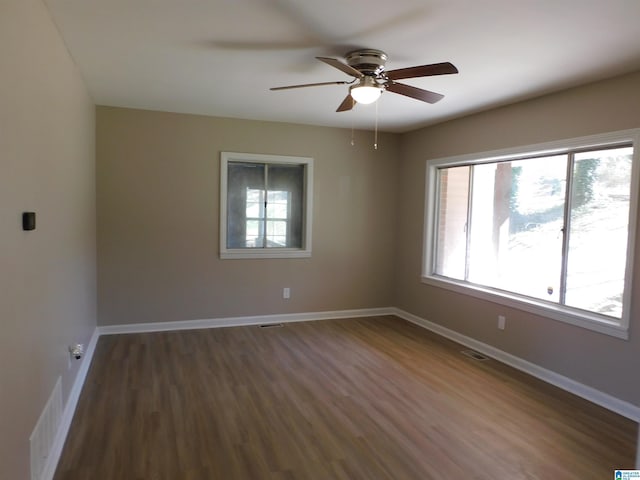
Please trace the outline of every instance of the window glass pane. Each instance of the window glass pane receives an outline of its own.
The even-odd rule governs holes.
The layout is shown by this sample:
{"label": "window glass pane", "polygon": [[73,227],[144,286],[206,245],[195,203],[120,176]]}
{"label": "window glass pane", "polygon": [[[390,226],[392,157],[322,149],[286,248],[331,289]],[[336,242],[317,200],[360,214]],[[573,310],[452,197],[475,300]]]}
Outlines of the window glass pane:
{"label": "window glass pane", "polygon": [[276,218],[281,219],[289,219],[289,192],[283,191],[268,191],[267,212],[268,218],[272,219]]}
{"label": "window glass pane", "polygon": [[286,221],[267,221],[267,236],[286,236]]}
{"label": "window glass pane", "polygon": [[263,231],[264,227],[264,222],[261,220],[248,220],[246,223],[246,241],[245,246],[249,248],[257,248],[262,247],[263,243],[264,233]]}
{"label": "window glass pane", "polygon": [[268,199],[269,203],[284,203],[286,204],[289,200],[289,192],[287,191],[282,191],[270,190],[268,193]]}
{"label": "window glass pane", "polygon": [[436,234],[436,248],[435,273],[452,278],[464,280],[465,276],[466,246],[466,231],[470,168],[470,166],[446,168],[439,171],[439,183],[438,216]]}
{"label": "window glass pane", "polygon": [[263,205],[265,170],[265,165],[257,163],[228,162],[227,170],[227,248],[262,248],[262,230],[261,223],[256,221],[264,216]]}
{"label": "window glass pane", "polygon": [[[267,247],[273,247],[302,248],[304,221],[303,223],[305,166],[297,164],[276,164],[268,166],[267,211],[268,229],[275,229],[267,233]],[[284,220],[280,222],[274,222],[270,219]]]}
{"label": "window glass pane", "polygon": [[267,221],[267,241],[268,245],[273,246],[281,247],[286,246],[287,232],[287,221]]}
{"label": "window glass pane", "polygon": [[627,247],[632,157],[632,147],[575,154],[570,216],[571,222],[567,266],[566,305],[596,312],[621,319]]}
{"label": "window glass pane", "polygon": [[258,189],[247,188],[246,213],[246,218],[264,218],[264,190]]}
{"label": "window glass pane", "polygon": [[559,301],[562,258],[562,239],[567,160],[565,155],[506,162],[474,165],[473,169],[472,192],[472,204],[468,274],[468,281],[546,300]]}
{"label": "window glass pane", "polygon": [[[304,165],[267,164],[234,162],[229,162],[227,177],[227,248],[263,248],[276,247],[302,248],[303,216],[303,203],[305,172]],[[283,220],[275,223],[269,222],[266,228],[277,229],[265,235],[265,222],[271,219]],[[265,193],[267,204],[265,210]]]}

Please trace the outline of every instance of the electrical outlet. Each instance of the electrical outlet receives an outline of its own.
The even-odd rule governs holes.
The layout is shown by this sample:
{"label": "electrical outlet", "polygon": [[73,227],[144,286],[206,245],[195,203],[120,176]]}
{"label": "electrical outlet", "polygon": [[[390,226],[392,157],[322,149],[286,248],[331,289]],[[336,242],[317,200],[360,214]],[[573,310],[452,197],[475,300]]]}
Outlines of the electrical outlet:
{"label": "electrical outlet", "polygon": [[289,287],[285,287],[284,289],[283,287],[283,298],[285,299],[289,299],[290,297],[290,289]]}
{"label": "electrical outlet", "polygon": [[504,330],[506,325],[506,317],[502,315],[499,315],[498,318],[498,327],[500,330]]}
{"label": "electrical outlet", "polygon": [[68,346],[68,354],[69,352],[67,369],[69,370],[72,368],[73,360],[79,360],[83,357],[84,353],[84,344],[76,344]]}
{"label": "electrical outlet", "polygon": [[84,353],[84,345],[82,344],[76,344],[68,347],[69,354],[71,359],[79,360],[83,357]]}

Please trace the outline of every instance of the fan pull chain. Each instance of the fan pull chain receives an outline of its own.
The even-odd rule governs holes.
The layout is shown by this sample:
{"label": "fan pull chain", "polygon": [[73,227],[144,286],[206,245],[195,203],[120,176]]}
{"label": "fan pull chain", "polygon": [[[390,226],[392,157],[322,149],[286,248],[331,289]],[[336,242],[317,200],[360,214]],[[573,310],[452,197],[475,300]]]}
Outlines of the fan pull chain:
{"label": "fan pull chain", "polygon": [[353,107],[355,107],[355,102],[351,96],[351,113],[350,111],[351,117],[351,144],[352,148],[356,143],[354,130],[355,132],[355,122],[354,118],[355,118],[353,110]]}
{"label": "fan pull chain", "polygon": [[374,149],[378,150],[378,101],[376,101],[375,104],[375,121],[374,140]]}
{"label": "fan pull chain", "polygon": [[352,147],[355,145],[354,134],[354,124],[355,126],[354,113],[352,109],[350,116],[351,116],[351,145]]}

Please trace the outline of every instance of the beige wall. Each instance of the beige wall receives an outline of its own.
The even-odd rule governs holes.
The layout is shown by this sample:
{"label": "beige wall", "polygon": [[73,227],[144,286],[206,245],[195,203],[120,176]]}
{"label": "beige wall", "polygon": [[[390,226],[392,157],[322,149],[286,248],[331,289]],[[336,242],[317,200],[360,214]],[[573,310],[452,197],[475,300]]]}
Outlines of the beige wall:
{"label": "beige wall", "polygon": [[[204,319],[282,313],[327,311],[390,306],[393,302],[394,241],[396,185],[399,147],[397,135],[381,135],[378,151],[373,149],[373,133],[356,131],[356,145],[352,147],[350,130],[228,119],[115,108],[97,108],[98,307],[100,325]],[[314,158],[313,249],[312,258],[293,259],[219,260],[219,162],[221,151],[307,156]],[[282,300],[282,287],[291,287],[291,299]]]}
{"label": "beige wall", "polygon": [[[401,156],[399,200],[397,279],[395,294],[396,305],[400,308],[605,392],[640,406],[640,385],[637,368],[640,363],[640,249],[636,248],[630,339],[625,341],[420,283],[422,251],[425,175],[425,160],[505,148],[640,127],[640,72],[456,120],[403,135],[401,141]],[[503,332],[497,329],[498,314],[507,315],[507,327]],[[637,236],[640,247],[640,232]]]}
{"label": "beige wall", "polygon": [[[41,0],[2,0],[0,6],[0,207],[0,479],[29,479],[29,437],[58,377],[62,376],[65,402],[79,365],[67,369],[67,346],[74,342],[87,343],[96,324],[95,168],[94,155],[95,109],[80,77]],[[36,211],[37,227],[35,231],[23,232],[21,228],[22,211]]]}

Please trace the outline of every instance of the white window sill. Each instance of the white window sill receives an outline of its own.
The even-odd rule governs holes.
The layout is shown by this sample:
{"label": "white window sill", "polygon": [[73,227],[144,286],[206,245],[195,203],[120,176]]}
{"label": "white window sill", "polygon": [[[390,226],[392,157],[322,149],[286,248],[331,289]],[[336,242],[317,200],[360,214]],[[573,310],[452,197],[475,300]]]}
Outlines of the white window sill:
{"label": "white window sill", "polygon": [[221,259],[270,259],[277,258],[281,259],[286,258],[307,258],[311,257],[311,251],[307,250],[276,248],[271,249],[237,249],[221,251],[220,256]]}
{"label": "white window sill", "polygon": [[452,291],[520,310],[608,335],[625,340],[628,340],[628,329],[615,320],[602,316],[546,302],[464,282],[454,280],[438,276],[422,276],[422,283]]}

